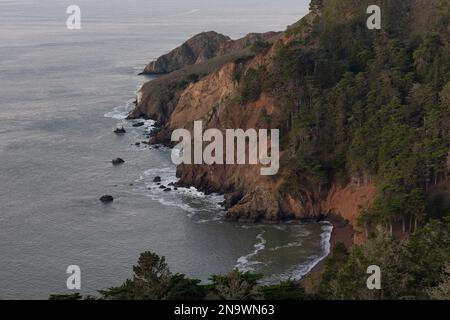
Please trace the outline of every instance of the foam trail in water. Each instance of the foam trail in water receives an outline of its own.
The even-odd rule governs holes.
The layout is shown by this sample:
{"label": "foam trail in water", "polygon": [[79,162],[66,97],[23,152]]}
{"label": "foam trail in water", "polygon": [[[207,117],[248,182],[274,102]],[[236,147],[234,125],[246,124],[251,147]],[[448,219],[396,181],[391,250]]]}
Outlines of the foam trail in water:
{"label": "foam trail in water", "polygon": [[[136,98],[133,98],[128,100],[125,104],[125,105],[118,106],[113,109],[114,110],[105,114],[104,113],[104,117],[109,118],[111,118],[119,120],[125,120],[128,116],[129,114],[135,107]],[[134,95],[137,96],[139,93],[142,86],[143,85],[138,85],[136,88]]]}
{"label": "foam trail in water", "polygon": [[303,243],[303,241],[295,241],[297,242],[292,242],[282,246],[278,246],[273,248],[268,249],[271,251],[277,251],[281,249],[291,248],[296,247],[301,247]]}
{"label": "foam trail in water", "polygon": [[[180,187],[175,190],[174,184],[178,182],[178,178],[176,176],[176,170],[175,166],[166,166],[168,167],[148,169],[144,173],[136,182],[143,182],[146,195],[166,206],[173,206],[178,207],[187,212],[189,217],[193,217],[202,213],[214,212],[213,218],[204,219],[200,219],[195,223],[204,223],[212,221],[220,221],[224,213],[223,209],[220,203],[224,201],[224,197],[216,194],[207,195],[193,187],[188,188]],[[161,178],[161,182],[158,184],[153,182],[153,179],[157,176]],[[160,186],[171,188],[171,192],[166,192]],[[197,203],[197,207],[193,205]]]}
{"label": "foam trail in water", "polygon": [[282,275],[281,277],[284,279],[290,279],[300,280],[310,272],[316,266],[330,254],[331,248],[331,239],[333,227],[330,223],[324,221],[322,228],[321,241],[321,245],[323,249],[323,254],[320,256],[314,256],[309,259],[309,261],[298,266],[293,270]]}
{"label": "foam trail in water", "polygon": [[114,108],[113,111],[109,112],[104,115],[104,117],[111,118],[119,120],[125,120],[128,116],[129,113],[133,110],[134,106],[135,99],[131,99],[127,101],[125,105],[119,106]]}
{"label": "foam trail in water", "polygon": [[252,267],[259,264],[261,264],[261,262],[255,261],[249,261],[261,251],[265,249],[267,241],[265,240],[263,236],[265,232],[266,231],[263,231],[259,234],[258,234],[256,238],[258,241],[254,246],[254,251],[247,255],[240,257],[237,261],[237,263],[235,267],[239,270],[244,272],[248,271],[252,271],[256,270]]}

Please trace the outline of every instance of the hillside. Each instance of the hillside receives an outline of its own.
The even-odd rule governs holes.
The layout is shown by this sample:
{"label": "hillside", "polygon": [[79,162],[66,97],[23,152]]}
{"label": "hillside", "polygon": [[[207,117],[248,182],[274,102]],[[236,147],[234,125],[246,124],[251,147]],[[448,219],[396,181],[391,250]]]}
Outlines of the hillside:
{"label": "hillside", "polygon": [[241,51],[246,48],[259,41],[266,41],[280,34],[276,32],[258,33],[251,33],[240,39],[233,40],[226,36],[212,31],[200,33],[188,40],[179,47],[153,61],[147,65],[142,74],[161,74],[173,72],[187,66],[202,63],[212,58]]}
{"label": "hillside", "polygon": [[[448,213],[448,180],[450,137],[450,49],[449,0],[366,1],[362,0],[314,0],[308,15],[290,27],[274,41],[259,41],[244,50],[218,56],[174,72],[144,85],[138,97],[138,103],[130,118],[149,117],[159,121],[161,129],[151,142],[170,144],[170,131],[181,127],[191,129],[194,120],[203,120],[205,128],[280,128],[282,135],[282,151],[281,170],[276,177],[261,177],[254,166],[184,165],[177,167],[181,185],[193,185],[207,192],[219,191],[226,195],[227,218],[231,220],[275,222],[287,219],[317,219],[339,217],[350,222],[358,231],[356,240],[364,238],[377,226],[383,226],[391,232],[405,233],[413,231],[430,217],[441,217]],[[366,26],[366,7],[377,2],[383,10],[382,30],[368,30]]]}

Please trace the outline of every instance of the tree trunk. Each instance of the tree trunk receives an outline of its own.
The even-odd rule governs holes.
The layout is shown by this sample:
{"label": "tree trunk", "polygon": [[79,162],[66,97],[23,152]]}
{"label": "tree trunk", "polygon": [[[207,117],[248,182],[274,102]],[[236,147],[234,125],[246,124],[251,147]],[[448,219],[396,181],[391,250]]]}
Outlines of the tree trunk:
{"label": "tree trunk", "polygon": [[406,227],[405,216],[402,216],[402,232],[403,234],[406,233]]}
{"label": "tree trunk", "polygon": [[447,183],[449,174],[449,169],[448,165],[445,165],[445,180]]}

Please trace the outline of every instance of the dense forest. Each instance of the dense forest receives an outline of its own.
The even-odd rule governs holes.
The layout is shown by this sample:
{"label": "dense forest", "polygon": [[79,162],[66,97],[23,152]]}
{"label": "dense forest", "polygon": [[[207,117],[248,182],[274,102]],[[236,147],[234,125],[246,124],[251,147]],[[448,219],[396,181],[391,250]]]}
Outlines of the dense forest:
{"label": "dense forest", "polygon": [[[272,69],[252,70],[243,77],[242,91],[244,99],[254,99],[261,90],[268,90],[282,102],[284,113],[282,128],[284,132],[283,145],[286,151],[282,166],[289,168],[291,178],[285,184],[285,190],[296,193],[297,176],[305,172],[312,174],[324,185],[334,182],[346,183],[350,179],[374,178],[380,194],[372,207],[366,209],[360,218],[360,224],[368,230],[373,226],[383,225],[392,232],[392,223],[402,223],[404,232],[411,232],[431,218],[444,218],[450,211],[450,207],[428,200],[428,191],[437,185],[448,181],[448,163],[450,144],[450,2],[444,1],[437,7],[439,19],[433,22],[432,29],[420,29],[420,24],[415,22],[411,10],[420,12],[421,8],[410,8],[415,1],[387,1],[380,1],[384,19],[381,30],[369,30],[366,26],[366,1],[328,1],[322,13],[316,20],[307,36],[298,36],[305,27],[302,22],[289,28],[286,33],[291,38],[285,45],[278,43]],[[352,18],[340,19],[344,12]],[[320,6],[321,1],[314,1],[313,6]]]}

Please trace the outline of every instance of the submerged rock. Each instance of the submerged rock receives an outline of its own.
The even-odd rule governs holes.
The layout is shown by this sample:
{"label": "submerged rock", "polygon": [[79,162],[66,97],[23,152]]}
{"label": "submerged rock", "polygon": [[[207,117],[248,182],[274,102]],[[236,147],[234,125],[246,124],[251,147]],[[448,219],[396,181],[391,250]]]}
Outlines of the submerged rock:
{"label": "submerged rock", "polygon": [[154,178],[153,182],[157,183],[161,182],[162,178],[161,180],[161,177],[158,176]]}
{"label": "submerged rock", "polygon": [[141,127],[145,125],[145,123],[143,122],[139,122],[135,123],[131,126],[136,127]]}
{"label": "submerged rock", "polygon": [[112,162],[113,165],[120,165],[126,162],[124,160],[120,158],[115,158],[117,159],[113,159]]}
{"label": "submerged rock", "polygon": [[127,133],[126,132],[126,130],[122,127],[120,128],[116,128],[114,131],[114,133],[119,135]]}
{"label": "submerged rock", "polygon": [[102,196],[99,200],[103,203],[110,203],[114,201],[114,197],[109,195],[106,195]]}

